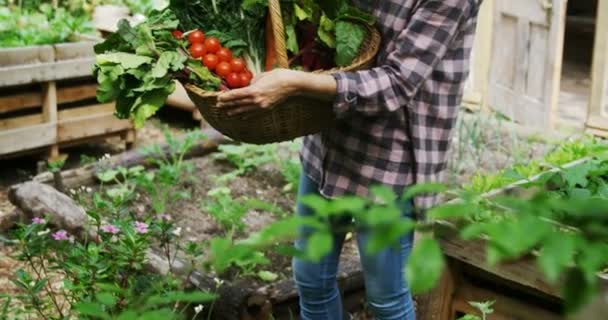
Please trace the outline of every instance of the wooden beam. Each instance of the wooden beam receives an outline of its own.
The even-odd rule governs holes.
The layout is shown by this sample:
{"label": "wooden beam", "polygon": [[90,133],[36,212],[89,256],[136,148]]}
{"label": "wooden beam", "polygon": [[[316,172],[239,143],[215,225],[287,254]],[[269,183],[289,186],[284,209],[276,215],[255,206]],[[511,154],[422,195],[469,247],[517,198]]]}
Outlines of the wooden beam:
{"label": "wooden beam", "polygon": [[456,289],[454,303],[455,311],[469,314],[480,315],[479,311],[470,305],[469,302],[482,302],[494,300],[495,304],[493,305],[494,313],[490,314],[488,319],[497,320],[511,320],[515,319],[522,320],[560,320],[565,319],[557,312],[553,312],[540,308],[529,302],[520,300],[516,297],[512,296],[508,296],[499,292],[476,286],[467,281],[462,281]]}

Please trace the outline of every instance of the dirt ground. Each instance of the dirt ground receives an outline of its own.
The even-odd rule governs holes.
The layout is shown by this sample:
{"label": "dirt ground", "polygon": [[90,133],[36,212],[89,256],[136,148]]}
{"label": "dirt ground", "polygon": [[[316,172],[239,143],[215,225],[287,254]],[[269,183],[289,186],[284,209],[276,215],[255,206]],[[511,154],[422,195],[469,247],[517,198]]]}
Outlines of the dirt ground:
{"label": "dirt ground", "polygon": [[[454,138],[448,173],[448,181],[456,186],[466,182],[478,171],[496,171],[513,163],[539,157],[547,152],[552,146],[535,135],[523,134],[503,120],[485,115],[467,115],[461,117]],[[206,196],[207,191],[214,187],[211,179],[206,179],[205,174],[210,172],[223,173],[230,171],[230,167],[207,158],[192,159],[196,172],[204,173],[192,189],[192,197],[195,201],[185,200],[176,202],[169,210],[176,213],[177,224],[183,227],[184,238],[190,238],[201,240],[207,235],[217,233],[218,227],[210,218],[201,211],[201,202]],[[286,212],[292,210],[294,203],[294,196],[281,190],[284,182],[276,168],[264,166],[246,177],[240,177],[230,184],[233,197],[248,195],[273,203]],[[12,211],[12,206],[7,202],[6,190],[11,185],[28,179],[35,174],[38,160],[36,156],[0,161],[0,214]],[[190,114],[182,115],[166,109],[158,118],[146,124],[145,128],[138,132],[138,145],[147,145],[164,141],[161,129],[162,124],[168,124],[172,132],[178,132],[188,128],[194,128],[199,124],[191,120]],[[66,168],[78,167],[82,155],[100,159],[104,154],[122,152],[122,147],[118,144],[107,143],[70,149]],[[0,293],[15,293],[14,289],[8,279],[19,266],[18,262],[10,258],[14,253],[11,248],[0,243]],[[272,220],[272,216],[253,211],[244,218],[250,230],[256,230]],[[279,265],[284,271],[282,276],[288,276],[290,272],[288,261],[282,261]],[[369,319],[363,314],[357,314],[354,319]],[[352,255],[357,253],[348,249]],[[346,246],[354,250],[353,245]]]}

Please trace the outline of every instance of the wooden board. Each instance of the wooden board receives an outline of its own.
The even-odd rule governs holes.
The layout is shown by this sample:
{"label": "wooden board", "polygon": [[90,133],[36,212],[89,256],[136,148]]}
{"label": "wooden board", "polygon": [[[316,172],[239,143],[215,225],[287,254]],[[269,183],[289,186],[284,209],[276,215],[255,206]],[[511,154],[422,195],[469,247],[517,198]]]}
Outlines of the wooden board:
{"label": "wooden board", "polygon": [[60,44],[19,48],[0,49],[0,86],[10,86],[65,79],[92,75],[92,67],[95,61],[93,49],[95,42],[87,41],[82,42]]}
{"label": "wooden board", "polygon": [[[0,113],[6,113],[41,106],[43,99],[40,90],[27,92],[12,95],[0,96]],[[87,99],[95,98],[97,85],[95,84],[87,84],[83,85],[64,87],[60,87],[56,89],[57,93],[57,103],[60,104],[74,102]]]}
{"label": "wooden board", "polygon": [[13,66],[4,68],[0,68],[0,86],[9,86],[64,79],[88,76],[92,75],[92,68],[96,59],[91,57],[89,58],[83,58],[36,65]]}
{"label": "wooden board", "polygon": [[491,108],[522,124],[548,127],[552,126],[559,93],[563,44],[563,36],[565,25],[566,0],[545,0],[539,1],[521,0],[495,1],[493,36],[493,48],[491,60],[490,83],[488,90],[488,103]]}
{"label": "wooden board", "polygon": [[8,130],[0,130],[0,155],[8,154],[24,150],[33,149],[50,145],[56,142],[56,137],[55,128],[56,124],[52,123],[47,123],[45,124],[41,124],[20,128]]}
{"label": "wooden board", "polygon": [[112,113],[101,113],[91,115],[72,118],[65,120],[60,120],[57,127],[57,134],[58,142],[62,143],[74,140],[108,134],[132,129],[132,125],[129,121],[117,119]]}
{"label": "wooden board", "polygon": [[[466,313],[480,315],[479,311],[472,307],[468,302],[474,302],[495,301],[493,307],[494,311],[488,318],[494,320],[511,320],[515,319],[522,320],[561,320],[565,318],[559,315],[559,312],[552,312],[536,306],[528,301],[524,301],[515,296],[509,296],[499,292],[474,285],[467,281],[461,281],[456,289],[455,296],[453,303],[454,313]],[[452,320],[452,318],[442,318],[448,320]]]}
{"label": "wooden board", "polygon": [[588,111],[588,117],[586,125],[591,133],[603,136],[608,136],[608,134],[602,131],[608,131],[608,118],[607,114],[608,106],[608,1],[604,0],[598,0],[598,8],[597,25],[595,35],[594,55],[592,70],[591,96]]}

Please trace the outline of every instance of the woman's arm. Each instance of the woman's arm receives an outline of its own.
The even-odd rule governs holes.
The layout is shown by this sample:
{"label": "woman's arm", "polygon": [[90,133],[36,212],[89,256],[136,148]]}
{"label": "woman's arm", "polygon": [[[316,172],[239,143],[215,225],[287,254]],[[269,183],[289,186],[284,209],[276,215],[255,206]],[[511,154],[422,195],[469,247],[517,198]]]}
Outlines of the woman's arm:
{"label": "woman's arm", "polygon": [[228,114],[237,114],[260,108],[267,108],[275,105],[290,96],[301,95],[313,96],[318,99],[330,101],[335,100],[337,92],[337,86],[335,78],[330,75],[318,74],[304,72],[286,69],[277,69],[261,74],[252,80],[251,86],[240,89],[227,91],[219,96],[218,101],[218,107],[234,108]]}

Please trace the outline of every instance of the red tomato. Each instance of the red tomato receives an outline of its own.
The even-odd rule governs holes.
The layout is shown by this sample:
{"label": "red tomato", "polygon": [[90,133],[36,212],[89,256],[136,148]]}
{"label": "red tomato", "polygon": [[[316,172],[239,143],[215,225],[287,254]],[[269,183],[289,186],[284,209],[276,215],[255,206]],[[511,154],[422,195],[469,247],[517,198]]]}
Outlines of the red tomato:
{"label": "red tomato", "polygon": [[230,61],[231,69],[234,73],[235,72],[239,73],[246,69],[246,64],[244,60],[240,58],[235,58]]}
{"label": "red tomato", "polygon": [[172,33],[173,36],[177,39],[182,39],[183,35],[183,32],[179,30],[174,30]]}
{"label": "red tomato", "polygon": [[188,34],[188,40],[191,44],[200,43],[198,44],[203,44],[205,39],[204,34],[203,32],[197,29]]}
{"label": "red tomato", "polygon": [[219,76],[224,77],[228,76],[232,71],[231,68],[230,64],[224,61],[221,61],[216,67],[215,71]]}
{"label": "red tomato", "polygon": [[229,87],[232,88],[237,88],[241,87],[241,83],[239,75],[236,73],[232,72],[226,76],[226,82],[227,82]]}
{"label": "red tomato", "polygon": [[213,54],[206,54],[203,58],[203,64],[210,70],[215,70],[216,67],[219,62],[219,60],[217,56]]}
{"label": "red tomato", "polygon": [[220,43],[218,39],[214,37],[207,37],[204,42],[207,52],[212,53],[216,53],[221,47]]}
{"label": "red tomato", "polygon": [[189,51],[193,58],[198,59],[202,57],[206,54],[206,50],[204,45],[201,43],[195,43],[190,46]]}
{"label": "red tomato", "polygon": [[248,73],[243,72],[238,75],[239,77],[240,87],[245,87],[249,85],[251,80],[251,78]]}
{"label": "red tomato", "polygon": [[216,54],[218,57],[220,61],[230,62],[230,61],[232,58],[232,54],[230,50],[226,48],[220,48],[217,52]]}
{"label": "red tomato", "polygon": [[244,74],[245,74],[248,78],[250,82],[253,78],[253,76],[252,72],[247,69],[246,69],[241,73]]}

